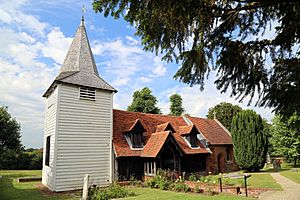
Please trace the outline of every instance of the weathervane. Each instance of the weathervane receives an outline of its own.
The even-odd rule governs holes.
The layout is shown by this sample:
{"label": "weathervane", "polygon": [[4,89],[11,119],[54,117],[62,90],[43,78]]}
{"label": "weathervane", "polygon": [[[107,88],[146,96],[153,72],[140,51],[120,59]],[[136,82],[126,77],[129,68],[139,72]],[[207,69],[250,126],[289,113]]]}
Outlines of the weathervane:
{"label": "weathervane", "polygon": [[85,9],[85,5],[83,3],[82,10],[82,16],[81,21],[84,22],[84,17]]}

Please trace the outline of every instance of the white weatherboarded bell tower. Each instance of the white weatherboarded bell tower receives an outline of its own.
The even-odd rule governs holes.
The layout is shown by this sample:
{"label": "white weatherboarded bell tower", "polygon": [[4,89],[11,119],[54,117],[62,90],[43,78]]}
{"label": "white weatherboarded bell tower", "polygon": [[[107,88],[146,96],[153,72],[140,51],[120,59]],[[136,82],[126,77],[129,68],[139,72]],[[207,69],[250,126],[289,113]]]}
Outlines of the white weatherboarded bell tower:
{"label": "white weatherboarded bell tower", "polygon": [[43,96],[46,100],[44,140],[43,170],[42,183],[53,191],[64,191],[78,189],[82,188],[84,175],[89,173],[90,177],[90,184],[107,185],[112,179],[112,135],[113,117],[112,119],[113,95],[116,90],[99,77],[97,69],[87,36],[84,24],[84,20],[82,19],[63,64],[60,70],[59,74]]}

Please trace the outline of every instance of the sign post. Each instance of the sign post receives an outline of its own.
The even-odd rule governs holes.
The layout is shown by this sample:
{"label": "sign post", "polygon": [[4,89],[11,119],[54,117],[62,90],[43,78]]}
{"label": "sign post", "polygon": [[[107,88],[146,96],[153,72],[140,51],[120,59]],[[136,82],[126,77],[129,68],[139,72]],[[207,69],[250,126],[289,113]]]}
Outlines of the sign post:
{"label": "sign post", "polygon": [[251,175],[244,175],[245,189],[245,193],[247,198],[248,197],[247,184],[247,178],[251,177]]}

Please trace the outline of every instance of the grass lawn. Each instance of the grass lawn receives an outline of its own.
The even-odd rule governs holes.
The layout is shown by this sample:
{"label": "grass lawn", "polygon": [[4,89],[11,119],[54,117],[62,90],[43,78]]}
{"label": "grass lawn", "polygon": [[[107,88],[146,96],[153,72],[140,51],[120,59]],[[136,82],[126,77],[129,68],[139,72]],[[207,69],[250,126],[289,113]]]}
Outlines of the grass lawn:
{"label": "grass lawn", "polygon": [[[274,171],[274,169],[269,167],[264,168],[263,170],[265,170],[267,172],[279,172],[280,174],[280,175],[284,176],[289,179],[295,182],[300,184],[300,167],[298,163],[298,166],[294,167],[293,166],[292,164],[288,163],[282,163],[281,165],[281,169],[277,170],[279,171]],[[294,172],[290,171],[293,167],[294,168],[298,170],[298,172]]]}
{"label": "grass lawn", "polygon": [[[247,179],[247,185],[252,188],[267,188],[271,189],[280,190],[282,189],[280,185],[276,182],[270,174],[266,173],[248,173],[246,174],[251,174],[251,177]],[[222,180],[224,185],[240,186],[244,186],[244,179],[242,178],[223,178]],[[219,175],[210,175],[212,176],[207,176],[210,183],[218,183],[218,179]],[[239,172],[241,175],[242,176],[243,172]]]}
{"label": "grass lawn", "polygon": [[[47,195],[38,190],[38,186],[42,183],[36,182],[18,183],[16,179],[20,177],[41,177],[41,170],[13,170],[1,171],[0,169],[0,176],[3,176],[0,180],[0,200],[39,200],[43,199],[50,200],[78,200],[80,197],[80,193],[71,193],[65,194],[59,193],[57,194]],[[239,196],[224,194],[217,195],[213,196],[207,196],[200,194],[185,193],[181,193],[169,191],[163,191],[158,189],[140,188],[127,188],[131,191],[134,192],[138,195],[133,197],[127,198],[133,200],[153,200],[157,199],[172,200],[174,199],[179,200],[206,200],[210,199],[212,200],[216,199],[221,200],[233,200],[252,199]]]}
{"label": "grass lawn", "polygon": [[[270,164],[263,168],[261,171],[268,172],[280,172],[289,171],[290,169],[295,168],[294,166],[293,168],[293,165],[289,163],[283,162],[281,165],[281,169],[278,169],[277,171],[273,169],[272,164]],[[296,167],[299,171],[300,169],[299,163]]]}
{"label": "grass lawn", "polygon": [[[33,177],[35,176],[40,177],[42,172],[39,170],[9,170],[5,171],[0,171],[0,175],[3,177],[0,180],[0,196],[2,200],[37,200],[41,199],[52,200],[60,200],[64,199],[69,200],[76,199],[80,198],[78,193],[63,194],[59,193],[54,195],[47,195],[42,193],[38,188],[40,182],[36,182],[18,183],[16,179],[20,177],[24,177],[28,176]],[[155,189],[141,188],[129,188],[129,190],[135,192],[138,196],[127,198],[132,200],[136,199],[140,200],[161,199],[191,200],[196,199],[202,200],[211,199],[229,200],[242,199],[246,199],[246,198],[233,195],[223,194],[218,195],[214,196],[207,196],[199,194],[184,193],[180,193],[169,191],[164,191]],[[280,185],[278,185],[270,175],[265,173],[253,173],[251,177],[248,180],[249,186],[257,188],[264,188],[281,189]],[[242,182],[242,180],[232,179],[228,181],[234,185],[240,185]],[[296,172],[287,172],[281,172],[287,174]],[[298,176],[298,180],[300,183],[300,176]]]}
{"label": "grass lawn", "polygon": [[[299,164],[295,167],[293,167],[291,164],[285,163],[284,164],[282,167],[284,170],[281,171],[280,174],[293,181],[300,184],[300,168]],[[289,171],[293,168],[297,169],[298,171],[299,172],[295,172]]]}
{"label": "grass lawn", "polygon": [[276,182],[270,174],[264,173],[251,173],[251,177],[247,180],[249,184],[250,187],[255,188],[267,188],[279,190],[282,190],[281,186]]}
{"label": "grass lawn", "polygon": [[298,169],[298,172],[285,171],[280,173],[283,177],[284,176],[289,179],[295,182],[300,184],[300,169]]}
{"label": "grass lawn", "polygon": [[141,188],[129,188],[130,191],[135,193],[138,195],[137,196],[126,198],[129,200],[175,200],[173,199],[180,200],[240,200],[253,199],[234,195],[222,194],[212,196],[208,196],[200,194],[186,193],[182,193],[170,191],[165,191],[157,189]]}
{"label": "grass lawn", "polygon": [[72,194],[56,194],[51,196],[43,194],[42,192],[38,190],[38,185],[42,183],[38,182],[34,182],[18,183],[16,179],[20,177],[27,177],[25,176],[34,177],[41,177],[41,171],[39,170],[13,170],[1,171],[0,169],[0,176],[2,176],[2,178],[0,178],[0,199],[3,200],[39,200],[43,199],[50,200],[60,200],[64,199],[71,200],[75,199],[78,200],[79,196],[76,197],[76,193]]}

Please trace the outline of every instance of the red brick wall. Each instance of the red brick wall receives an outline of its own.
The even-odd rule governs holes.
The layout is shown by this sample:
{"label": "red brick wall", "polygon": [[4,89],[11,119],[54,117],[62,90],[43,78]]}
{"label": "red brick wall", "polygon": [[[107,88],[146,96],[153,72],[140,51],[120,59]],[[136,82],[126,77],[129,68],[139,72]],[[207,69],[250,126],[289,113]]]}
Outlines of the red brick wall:
{"label": "red brick wall", "polygon": [[[233,146],[231,145],[212,145],[208,147],[211,149],[212,153],[207,159],[207,173],[211,172],[211,173],[215,174],[220,173],[229,172],[238,170],[238,167],[234,160],[233,150]],[[227,151],[229,154],[230,159],[228,161],[227,158]],[[219,159],[219,163],[218,165],[218,161]]]}

